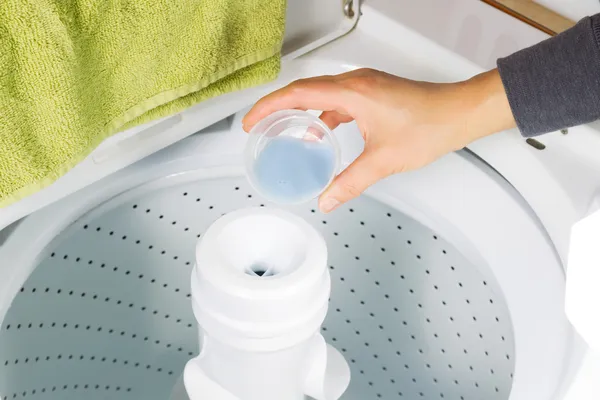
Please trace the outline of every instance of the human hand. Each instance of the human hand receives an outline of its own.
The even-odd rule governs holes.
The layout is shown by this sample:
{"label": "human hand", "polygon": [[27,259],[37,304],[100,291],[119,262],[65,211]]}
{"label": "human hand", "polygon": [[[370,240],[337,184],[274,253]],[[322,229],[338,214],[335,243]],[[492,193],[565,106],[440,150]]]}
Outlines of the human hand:
{"label": "human hand", "polygon": [[390,175],[419,168],[450,152],[460,149],[476,139],[496,132],[514,127],[515,123],[499,75],[496,70],[485,73],[463,82],[444,84],[412,81],[371,69],[361,69],[334,76],[324,76],[299,80],[260,99],[243,119],[243,127],[247,132],[260,120],[273,112],[284,109],[322,110],[321,118],[332,130],[342,123],[356,122],[365,141],[364,152],[332,182],[319,199],[319,206],[322,212],[329,212],[360,194],[371,185]]}

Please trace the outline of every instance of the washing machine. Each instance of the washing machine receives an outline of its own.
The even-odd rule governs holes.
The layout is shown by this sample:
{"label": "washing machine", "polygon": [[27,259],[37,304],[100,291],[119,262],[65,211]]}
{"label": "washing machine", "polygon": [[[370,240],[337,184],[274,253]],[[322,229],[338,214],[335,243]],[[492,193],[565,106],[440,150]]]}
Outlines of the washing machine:
{"label": "washing machine", "polygon": [[[187,361],[200,351],[190,298],[190,271],[193,266],[195,244],[212,222],[229,211],[250,206],[274,207],[253,191],[245,179],[241,155],[246,141],[240,122],[246,110],[263,94],[301,77],[338,73],[365,66],[418,80],[446,82],[463,79],[493,67],[497,58],[545,39],[545,34],[481,2],[466,0],[387,0],[349,1],[289,0],[281,75],[275,82],[208,100],[174,115],[118,134],[103,143],[84,161],[51,186],[0,211],[0,399],[168,399]],[[329,312],[321,333],[348,359],[353,379],[343,399],[588,400],[600,398],[600,362],[597,354],[567,317],[564,297],[571,226],[597,209],[600,184],[600,133],[592,126],[582,126],[527,141],[515,130],[485,138],[420,170],[390,177],[328,216],[320,213],[315,202],[287,208],[317,227],[328,243],[332,289]],[[355,123],[335,129],[345,167],[360,153],[364,144]],[[582,319],[597,321],[593,305],[580,301]],[[594,295],[574,287],[574,298]]]}

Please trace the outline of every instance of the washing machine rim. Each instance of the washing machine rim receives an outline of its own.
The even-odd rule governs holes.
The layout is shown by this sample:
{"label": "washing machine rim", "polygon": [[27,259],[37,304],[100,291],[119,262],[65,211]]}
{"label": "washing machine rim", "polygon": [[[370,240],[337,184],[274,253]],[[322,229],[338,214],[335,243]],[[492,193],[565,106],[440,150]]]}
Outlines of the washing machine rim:
{"label": "washing machine rim", "polygon": [[[562,311],[564,280],[562,267],[549,239],[533,213],[516,200],[509,184],[482,162],[467,154],[451,154],[430,167],[414,173],[393,177],[376,185],[368,192],[369,196],[409,215],[450,240],[469,259],[479,265],[485,264],[500,286],[511,316],[515,339],[515,378],[510,399],[517,400],[533,398],[550,399],[564,380],[567,368],[578,361],[576,356],[570,359],[568,353],[574,349],[574,334]],[[17,227],[0,249],[0,259],[15,261],[9,265],[0,265],[0,275],[8,278],[0,282],[0,318],[4,317],[12,299],[39,261],[63,232],[69,229],[73,222],[84,215],[100,214],[141,193],[193,180],[244,175],[237,155],[228,151],[222,143],[228,142],[221,131],[219,142],[211,142],[200,135],[192,137],[205,143],[201,153],[188,141],[175,149],[134,165],[90,186],[70,197],[30,216]],[[527,247],[514,238],[507,235],[501,252],[493,242],[508,232],[504,225],[497,230],[482,231],[485,204],[503,204],[495,212],[487,214],[488,221],[518,226],[521,233],[533,232]],[[537,286],[539,302],[529,299],[530,285]],[[541,258],[526,274],[529,278],[523,279],[523,267]],[[235,132],[229,132],[229,143],[244,140]],[[542,319],[534,323],[529,316],[542,312]],[[552,343],[553,352],[549,353],[543,343]],[[545,281],[535,279],[541,272],[545,272]],[[470,216],[480,206],[478,217]],[[556,382],[557,387],[549,387],[548,382]],[[462,190],[456,190],[457,184],[462,184]],[[540,332],[548,333],[542,339]],[[522,284],[531,280],[533,284]]]}

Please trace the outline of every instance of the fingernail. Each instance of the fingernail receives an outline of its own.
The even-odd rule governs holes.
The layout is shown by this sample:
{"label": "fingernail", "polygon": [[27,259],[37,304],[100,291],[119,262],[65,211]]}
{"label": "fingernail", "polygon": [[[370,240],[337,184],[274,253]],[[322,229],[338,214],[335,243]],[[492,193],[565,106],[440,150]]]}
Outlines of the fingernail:
{"label": "fingernail", "polygon": [[340,203],[337,199],[330,197],[331,198],[326,198],[321,201],[320,204],[320,208],[323,213],[328,213],[332,211],[340,205]]}

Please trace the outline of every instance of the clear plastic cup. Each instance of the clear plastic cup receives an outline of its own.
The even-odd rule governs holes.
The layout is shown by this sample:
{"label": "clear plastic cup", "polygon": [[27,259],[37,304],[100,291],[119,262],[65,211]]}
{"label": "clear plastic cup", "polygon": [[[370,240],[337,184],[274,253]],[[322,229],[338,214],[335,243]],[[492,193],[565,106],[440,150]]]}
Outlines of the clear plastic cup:
{"label": "clear plastic cup", "polygon": [[269,201],[280,204],[298,204],[305,203],[317,197],[327,188],[339,171],[340,165],[340,146],[330,130],[319,118],[305,111],[293,110],[284,110],[273,113],[257,123],[250,132],[245,151],[245,161],[247,178],[254,189]]}

